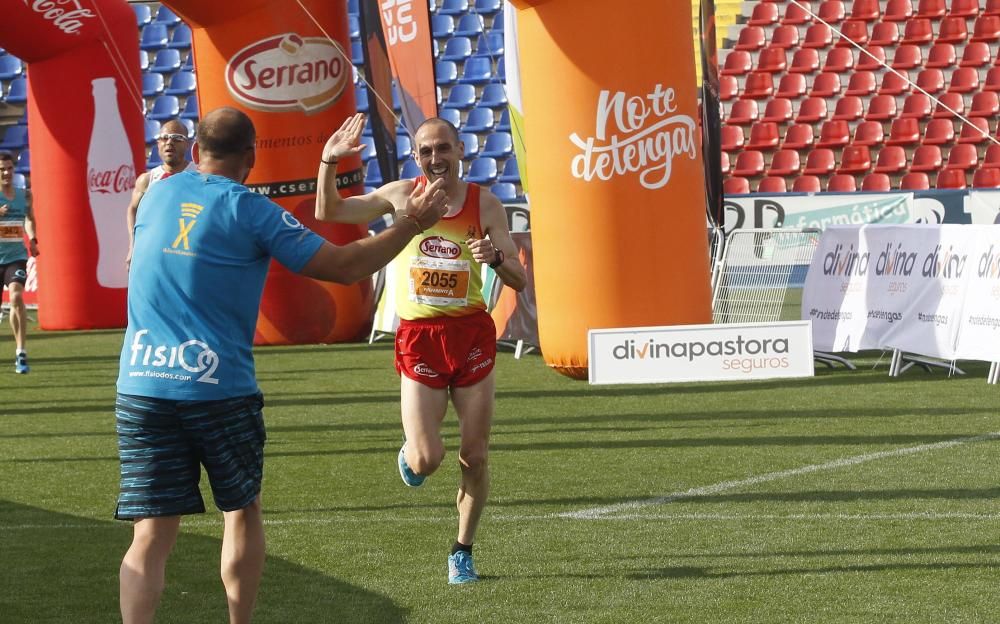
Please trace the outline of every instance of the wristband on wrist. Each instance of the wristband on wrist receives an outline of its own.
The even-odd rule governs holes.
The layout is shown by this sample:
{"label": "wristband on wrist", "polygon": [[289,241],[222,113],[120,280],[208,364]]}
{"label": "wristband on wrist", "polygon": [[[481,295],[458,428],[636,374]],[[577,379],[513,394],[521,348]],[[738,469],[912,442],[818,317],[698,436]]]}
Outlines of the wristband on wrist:
{"label": "wristband on wrist", "polygon": [[30,242],[36,244],[38,243],[37,238],[33,237],[31,239],[30,237]]}
{"label": "wristband on wrist", "polygon": [[328,161],[324,160],[321,156],[320,161],[322,164],[331,165],[336,165],[338,161],[338,159],[334,158]]}
{"label": "wristband on wrist", "polygon": [[488,265],[490,267],[494,269],[498,268],[505,261],[505,257],[503,251],[497,248],[495,251],[496,255],[496,259]]}
{"label": "wristband on wrist", "polygon": [[413,216],[409,214],[403,214],[399,216],[400,223],[404,219],[408,219],[418,228],[418,232],[422,234],[424,230],[417,219]]}

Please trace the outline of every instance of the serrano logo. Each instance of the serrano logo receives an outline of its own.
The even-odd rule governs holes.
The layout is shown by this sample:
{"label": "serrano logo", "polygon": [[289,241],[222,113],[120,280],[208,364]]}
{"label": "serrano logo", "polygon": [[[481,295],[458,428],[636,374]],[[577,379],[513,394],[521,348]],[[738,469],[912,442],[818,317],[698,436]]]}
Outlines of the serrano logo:
{"label": "serrano logo", "polygon": [[455,243],[439,236],[434,236],[424,239],[420,244],[420,251],[427,256],[450,259],[457,258],[461,255],[461,248]]}
{"label": "serrano logo", "polygon": [[432,369],[427,365],[423,363],[417,363],[413,368],[413,372],[418,375],[427,377],[431,378],[435,378],[440,375]]}
{"label": "serrano logo", "polygon": [[228,62],[225,73],[227,87],[234,97],[251,108],[268,112],[301,110],[307,113],[315,113],[328,107],[339,99],[351,75],[351,67],[342,48],[333,41],[318,37],[302,37],[294,33],[286,33],[255,42],[236,53]]}

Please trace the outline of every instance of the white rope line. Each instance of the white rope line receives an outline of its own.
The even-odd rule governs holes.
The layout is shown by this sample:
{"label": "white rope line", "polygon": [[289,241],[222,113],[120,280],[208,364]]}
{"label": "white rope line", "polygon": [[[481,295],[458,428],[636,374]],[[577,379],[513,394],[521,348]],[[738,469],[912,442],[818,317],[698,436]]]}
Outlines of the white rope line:
{"label": "white rope line", "polygon": [[[134,80],[132,76],[127,70],[129,66],[111,32],[98,3],[94,3],[93,7],[102,25],[106,39],[100,40],[103,46],[129,94],[141,113],[145,114],[145,105],[140,87]],[[109,46],[109,42],[114,49],[114,54]]]}
{"label": "white rope line", "polygon": [[862,53],[868,56],[885,69],[901,78],[914,89],[926,96],[937,105],[954,115],[965,125],[972,126],[987,139],[995,144],[1000,145],[999,140],[977,126],[967,117],[950,107],[939,99],[919,86],[908,77],[891,67],[887,62],[880,59],[872,54],[860,44],[846,36],[839,29],[827,22],[798,0],[790,0],[790,2],[811,16],[818,22],[825,25],[842,39],[848,42]]}

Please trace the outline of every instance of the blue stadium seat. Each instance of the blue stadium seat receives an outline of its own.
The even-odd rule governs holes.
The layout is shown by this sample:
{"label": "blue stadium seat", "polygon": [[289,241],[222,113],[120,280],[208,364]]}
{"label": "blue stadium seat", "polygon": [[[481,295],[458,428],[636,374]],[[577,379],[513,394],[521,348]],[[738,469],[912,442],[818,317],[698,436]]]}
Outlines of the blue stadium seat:
{"label": "blue stadium seat", "polygon": [[192,45],[192,35],[190,27],[186,24],[182,23],[176,26],[171,34],[168,48],[185,49],[190,49]]}
{"label": "blue stadium seat", "polygon": [[358,112],[367,113],[369,109],[369,102],[367,85],[365,83],[361,83],[355,86],[355,90],[356,108]]}
{"label": "blue stadium seat", "polygon": [[21,76],[11,80],[5,100],[9,105],[19,105],[27,103],[27,81],[25,77]]}
{"label": "blue stadium seat", "polygon": [[479,144],[478,135],[466,132],[461,132],[459,135],[459,139],[464,145],[464,150],[463,159],[473,159],[479,156]]}
{"label": "blue stadium seat", "polygon": [[479,105],[480,106],[496,109],[508,106],[508,100],[505,86],[497,83],[486,84],[480,96]]}
{"label": "blue stadium seat", "polygon": [[169,41],[167,25],[154,22],[143,27],[140,38],[140,48],[144,50],[153,51],[166,47]]}
{"label": "blue stadium seat", "polygon": [[150,64],[148,52],[144,50],[139,50],[139,67],[142,72],[146,72],[149,68],[149,64]]}
{"label": "blue stadium seat", "polygon": [[360,39],[361,35],[360,20],[357,14],[348,14],[348,34],[351,39]]}
{"label": "blue stadium seat", "polygon": [[484,56],[493,58],[497,58],[503,55],[505,50],[504,43],[504,37],[502,32],[491,31],[480,36],[477,43],[475,53],[476,56]]}
{"label": "blue stadium seat", "polygon": [[162,73],[172,73],[180,69],[181,63],[179,50],[175,49],[161,49],[156,54],[150,67],[150,71]]}
{"label": "blue stadium seat", "polygon": [[450,91],[447,99],[442,106],[444,108],[453,108],[461,110],[471,109],[475,105],[476,99],[475,87],[470,84],[460,84],[452,87]]}
{"label": "blue stadium seat", "polygon": [[185,96],[194,95],[196,91],[196,78],[194,73],[188,72],[182,70],[175,73],[171,78],[168,86],[164,92],[169,95],[178,95]]}
{"label": "blue stadium seat", "polygon": [[498,11],[493,17],[492,25],[491,26],[491,30],[498,31],[502,33],[504,29],[504,10],[502,6]]}
{"label": "blue stadium seat", "polygon": [[162,121],[177,117],[180,112],[180,105],[177,97],[170,95],[160,95],[154,100],[151,108],[147,114],[147,118]]}
{"label": "blue stadium seat", "polygon": [[495,72],[492,78],[492,82],[506,84],[505,69],[505,56],[501,56],[497,62],[497,67]]}
{"label": "blue stadium seat", "polygon": [[160,156],[158,149],[154,148],[150,150],[150,154],[146,162],[146,169],[150,170],[162,164],[162,159]]}
{"label": "blue stadium seat", "polygon": [[437,39],[443,39],[454,35],[455,27],[454,21],[451,16],[434,14],[431,19],[432,36]]}
{"label": "blue stadium seat", "polygon": [[491,82],[493,75],[492,62],[489,57],[471,57],[465,62],[462,75],[459,80],[459,84],[485,84]]}
{"label": "blue stadium seat", "polygon": [[403,179],[411,179],[416,177],[422,175],[419,165],[411,158],[403,162],[400,178]]}
{"label": "blue stadium seat", "polygon": [[493,131],[495,124],[493,111],[488,108],[477,107],[470,111],[468,117],[463,125],[462,130],[466,132],[483,133]]}
{"label": "blue stadium seat", "polygon": [[15,188],[26,188],[27,186],[26,178],[24,173],[15,172],[12,177],[12,183]]}
{"label": "blue stadium seat", "polygon": [[20,58],[9,54],[0,55],[0,80],[10,80],[23,74],[23,64]]}
{"label": "blue stadium seat", "polygon": [[152,21],[152,12],[149,5],[146,4],[130,3],[136,17],[137,26],[140,28],[148,24]]}
{"label": "blue stadium seat", "polygon": [[377,149],[373,137],[368,137],[362,136],[359,143],[365,147],[360,154],[363,161],[366,162],[377,156]]}
{"label": "blue stadium seat", "polygon": [[199,114],[198,101],[196,97],[191,96],[186,99],[184,107],[180,114],[180,118],[197,121]]}
{"label": "blue stadium seat", "polygon": [[194,62],[194,57],[193,53],[189,53],[186,58],[180,70],[193,72],[195,71]]}
{"label": "blue stadium seat", "polygon": [[459,110],[454,108],[442,108],[438,113],[439,118],[449,121],[454,127],[459,128],[461,124],[461,114]]}
{"label": "blue stadium seat", "polygon": [[468,0],[443,0],[443,2],[438,9],[438,14],[445,15],[453,15],[455,16],[467,14],[469,7]]}
{"label": "blue stadium seat", "polygon": [[509,132],[513,131],[511,130],[510,115],[509,108],[505,108],[501,111],[499,121],[497,122],[496,129],[498,131]]}
{"label": "blue stadium seat", "polygon": [[396,152],[399,160],[403,160],[412,156],[412,145],[410,137],[406,134],[400,135],[397,134],[395,141],[396,145]]}
{"label": "blue stadium seat", "polygon": [[350,14],[359,15],[359,0],[348,0],[348,13]]}
{"label": "blue stadium seat", "polygon": [[509,158],[513,153],[513,142],[510,134],[503,132],[496,132],[487,136],[484,146],[480,153],[481,156],[486,156],[501,159]]}
{"label": "blue stadium seat", "polygon": [[497,163],[493,158],[481,157],[472,162],[466,181],[489,186],[493,184],[497,181]]}
{"label": "blue stadium seat", "polygon": [[507,182],[515,184],[520,184],[520,176],[516,158],[510,158],[505,161],[502,172],[497,179],[501,182]]}
{"label": "blue stadium seat", "polygon": [[500,11],[503,5],[502,0],[476,0],[474,7],[475,12],[484,15],[493,15]]}
{"label": "blue stadium seat", "polygon": [[8,126],[0,143],[0,149],[11,151],[23,149],[28,146],[28,136],[27,125],[17,125]]}
{"label": "blue stadium seat", "polygon": [[150,98],[163,94],[165,86],[165,83],[163,74],[152,72],[142,73],[142,93],[143,97]]}
{"label": "blue stadium seat", "polygon": [[196,126],[195,121],[190,118],[181,117],[178,121],[185,126],[187,135],[190,139],[195,137],[195,130]]}
{"label": "blue stadium seat", "polygon": [[145,142],[147,146],[151,146],[156,143],[157,137],[159,135],[161,127],[161,122],[157,120],[145,119],[144,122],[144,132]]}
{"label": "blue stadium seat", "polygon": [[165,5],[161,4],[158,9],[153,23],[163,24],[169,27],[172,27],[180,24],[181,22],[180,18],[170,9]]}
{"label": "blue stadium seat", "polygon": [[15,163],[15,167],[14,169],[15,173],[26,174],[30,174],[30,150],[27,148],[23,148],[18,154]]}
{"label": "blue stadium seat", "polygon": [[468,13],[459,18],[458,22],[455,28],[454,35],[457,36],[476,37],[483,33],[483,24],[479,15]]}
{"label": "blue stadium seat", "polygon": [[457,83],[458,77],[458,73],[457,64],[452,61],[444,61],[440,60],[435,63],[436,84],[441,85],[449,86]]}
{"label": "blue stadium seat", "polygon": [[464,61],[472,55],[472,41],[467,37],[454,37],[446,41],[443,52],[440,56],[440,60],[449,61],[455,61],[459,62]]}
{"label": "blue stadium seat", "polygon": [[351,62],[356,66],[361,66],[364,61],[363,49],[360,41],[356,40],[351,41]]}
{"label": "blue stadium seat", "polygon": [[377,159],[371,159],[366,166],[365,182],[363,183],[367,186],[378,187],[382,185],[383,181],[379,165]]}
{"label": "blue stadium seat", "polygon": [[513,183],[505,182],[500,182],[493,184],[490,190],[501,202],[512,202],[517,200],[518,198],[515,185]]}

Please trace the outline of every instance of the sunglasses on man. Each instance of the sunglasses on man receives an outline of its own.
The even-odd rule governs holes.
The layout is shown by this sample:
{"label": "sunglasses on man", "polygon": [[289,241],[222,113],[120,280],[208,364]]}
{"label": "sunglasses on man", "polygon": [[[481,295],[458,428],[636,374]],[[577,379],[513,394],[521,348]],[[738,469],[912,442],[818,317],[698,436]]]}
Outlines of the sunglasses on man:
{"label": "sunglasses on man", "polygon": [[188,141],[189,140],[187,136],[180,134],[175,134],[164,134],[157,137],[157,140],[164,143],[169,142],[173,142],[175,143]]}

